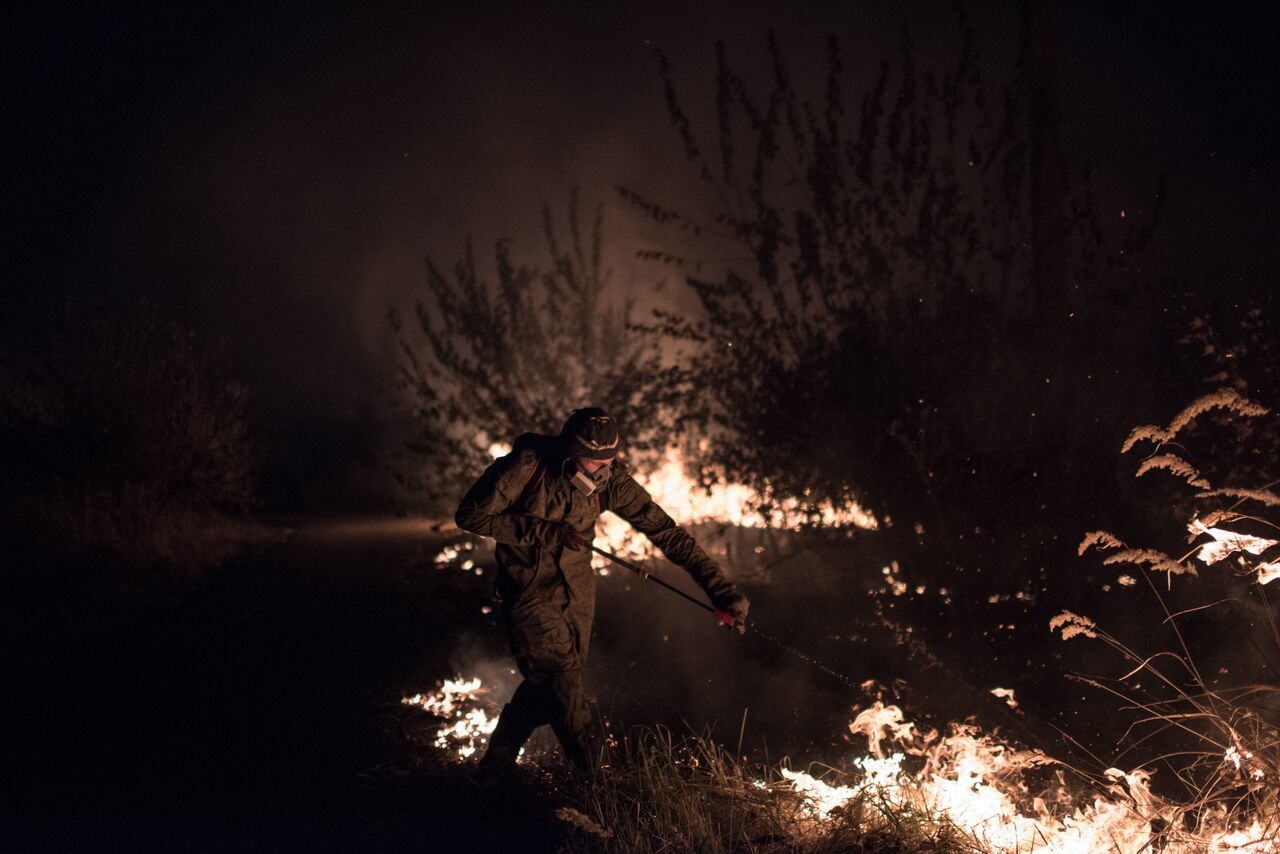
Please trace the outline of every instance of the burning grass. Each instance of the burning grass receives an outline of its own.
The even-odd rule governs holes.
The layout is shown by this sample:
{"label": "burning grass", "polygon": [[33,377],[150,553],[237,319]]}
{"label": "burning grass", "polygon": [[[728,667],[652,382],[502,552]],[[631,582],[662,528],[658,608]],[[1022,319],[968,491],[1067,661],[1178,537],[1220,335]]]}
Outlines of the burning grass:
{"label": "burning grass", "polygon": [[[696,477],[691,475],[681,454],[676,449],[668,449],[664,454],[639,466],[633,476],[667,512],[683,524],[694,525],[710,523],[742,529],[765,529],[795,531],[810,527],[838,530],[874,530],[880,525],[875,516],[850,498],[842,504],[804,502],[794,498],[784,499],[729,480],[720,473],[705,467]],[[612,513],[601,516],[597,539],[599,545],[621,555],[638,559],[652,557],[653,549],[649,541]],[[597,556],[596,567],[607,574],[609,566]]]}
{"label": "burning grass", "polygon": [[948,734],[918,733],[896,708],[878,703],[858,714],[849,729],[867,737],[868,753],[815,774],[786,767],[750,765],[705,737],[676,740],[662,730],[640,730],[618,749],[609,752],[603,775],[579,794],[585,813],[611,836],[580,840],[579,851],[827,851],[1076,852],[1161,850],[1168,852],[1277,851],[1275,824],[1207,804],[1197,811],[1163,801],[1151,792],[1149,772],[1111,769],[1092,781],[1039,752],[1024,750],[966,724],[952,724]]}
{"label": "burning grass", "polygon": [[[1188,806],[1164,801],[1150,790],[1150,771],[1110,769],[1095,777],[1077,772],[1039,751],[1025,750],[967,724],[952,724],[947,733],[922,732],[895,707],[876,703],[858,713],[848,727],[853,735],[865,739],[866,751],[846,757],[839,765],[794,770],[786,764],[751,763],[707,736],[677,737],[664,728],[634,728],[622,739],[605,738],[598,775],[591,780],[563,777],[563,787],[571,803],[560,810],[568,851],[832,852],[837,851],[976,852],[1134,852],[1156,850],[1174,853],[1239,851],[1254,854],[1277,851],[1275,816],[1260,802],[1234,810],[1217,801]],[[457,761],[475,754],[491,730],[497,704],[476,679],[443,682],[435,692],[403,700],[442,719],[434,745]],[[1254,757],[1241,752],[1218,759],[1248,775],[1257,764]],[[547,756],[534,756],[534,763],[556,767]]]}
{"label": "burning grass", "polygon": [[402,698],[401,703],[406,706],[416,707],[442,720],[442,725],[436,730],[433,744],[435,748],[454,754],[460,760],[468,759],[484,746],[495,728],[498,716],[493,703],[487,701],[488,691],[482,688],[482,680],[478,678],[466,680],[460,678],[443,682],[431,693],[414,695]]}
{"label": "burning grass", "polygon": [[[1048,623],[1064,639],[1107,644],[1124,660],[1125,675],[1110,679],[1080,676],[1118,700],[1125,715],[1134,715],[1130,743],[1121,757],[1158,736],[1175,747],[1145,760],[1126,759],[1128,770],[1099,763],[1093,772],[1074,768],[1041,751],[1028,750],[968,723],[923,732],[892,705],[857,709],[848,729],[866,748],[802,770],[783,764],[753,764],[706,736],[677,737],[662,728],[634,728],[620,742],[608,738],[595,779],[566,781],[561,788],[572,801],[558,811],[569,851],[825,852],[830,851],[1067,852],[1280,853],[1280,736],[1274,713],[1278,686],[1257,684],[1223,687],[1204,677],[1180,627],[1186,619],[1229,602],[1207,602],[1172,613],[1155,584],[1150,585],[1176,642],[1174,650],[1141,652],[1123,643],[1102,620],[1064,610]],[[1162,470],[1197,490],[1195,501],[1234,502],[1204,509],[1187,524],[1189,548],[1182,554],[1128,546],[1116,535],[1100,530],[1086,536],[1079,551],[1104,550],[1104,565],[1126,565],[1147,580],[1163,572],[1165,585],[1193,583],[1234,563],[1234,576],[1249,585],[1278,650],[1280,637],[1264,587],[1280,575],[1278,525],[1261,514],[1280,504],[1271,487],[1217,486],[1217,478],[1169,449],[1169,442],[1207,412],[1225,409],[1252,419],[1261,408],[1221,392],[1195,403],[1167,427],[1136,430],[1125,449],[1153,441],[1157,450],[1137,475]],[[482,700],[479,683],[436,699],[406,699],[443,718],[436,745],[462,758],[478,750],[484,739],[468,721],[490,721],[497,708],[491,697],[486,715],[469,715],[466,704]],[[1133,587],[1135,578],[1124,573],[1115,583]],[[1246,672],[1251,650],[1236,655]],[[891,591],[903,586],[886,569]],[[1012,691],[994,689],[1012,705]],[[1148,685],[1138,694],[1137,675]]]}
{"label": "burning grass", "polygon": [[[1279,505],[1269,485],[1259,488],[1216,487],[1187,458],[1206,438],[1198,422],[1217,410],[1225,411],[1217,426],[1236,426],[1238,436],[1248,436],[1251,427],[1230,419],[1255,419],[1271,413],[1227,388],[1193,401],[1165,427],[1143,426],[1132,431],[1122,450],[1155,446],[1136,472],[1137,477],[1160,467],[1199,491],[1193,497],[1194,515],[1186,525],[1190,548],[1178,555],[1155,549],[1132,549],[1110,532],[1094,531],[1079,544],[1080,555],[1092,548],[1109,552],[1102,564],[1127,564],[1165,574],[1165,588],[1196,582],[1198,560],[1230,596],[1173,610],[1149,574],[1145,577],[1176,642],[1171,650],[1148,652],[1136,649],[1085,617],[1064,611],[1049,624],[1066,639],[1079,635],[1105,643],[1124,661],[1128,672],[1114,679],[1084,678],[1137,712],[1131,733],[1135,744],[1162,738],[1175,746],[1148,764],[1168,767],[1187,793],[1183,803],[1152,803],[1149,810],[1169,827],[1168,836],[1205,842],[1204,850],[1280,851],[1280,729],[1275,705],[1280,686],[1251,681],[1223,686],[1219,678],[1234,669],[1249,675],[1280,650],[1280,635],[1265,588],[1275,577],[1277,539],[1271,538],[1280,526],[1259,511]],[[1233,619],[1251,628],[1257,623],[1267,630],[1242,636],[1252,648],[1237,650],[1237,662],[1208,679],[1196,659],[1195,631],[1188,621],[1204,612],[1225,610]],[[1225,471],[1220,476],[1238,480],[1244,473]]]}
{"label": "burning grass", "polygon": [[586,817],[609,834],[574,833],[566,850],[581,852],[611,851],[804,852],[868,851],[951,852],[980,850],[962,829],[942,816],[900,807],[883,799],[875,789],[838,790],[806,774],[793,774],[784,768],[750,764],[707,737],[693,736],[678,739],[664,729],[636,729],[622,744],[608,751],[599,777],[574,792]]}
{"label": "burning grass", "polygon": [[[797,531],[814,528],[851,533],[858,530],[872,531],[881,524],[874,514],[849,497],[843,502],[803,500],[779,496],[729,480],[720,470],[704,466],[694,472],[678,448],[671,447],[661,453],[645,456],[638,460],[632,477],[674,518],[686,525],[707,525],[745,530]],[[606,513],[599,518],[595,544],[618,554],[635,559],[646,559],[654,556],[653,545],[615,514]],[[435,562],[439,565],[454,565],[458,556],[457,546],[449,546],[438,555]],[[495,458],[508,454],[512,447],[501,442],[489,445],[488,454]],[[611,566],[603,557],[595,556],[592,563],[602,576],[610,574]]]}

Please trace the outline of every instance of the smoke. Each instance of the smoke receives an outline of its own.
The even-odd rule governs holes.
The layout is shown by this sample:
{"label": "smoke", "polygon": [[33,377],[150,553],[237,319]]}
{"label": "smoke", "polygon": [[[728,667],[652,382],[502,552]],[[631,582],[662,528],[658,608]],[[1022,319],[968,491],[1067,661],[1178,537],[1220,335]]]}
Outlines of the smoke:
{"label": "smoke", "polygon": [[[596,625],[588,670],[588,685],[596,694],[603,713],[620,724],[662,724],[678,734],[709,732],[723,743],[734,747],[741,737],[744,751],[762,759],[762,754],[829,755],[830,739],[842,733],[850,705],[862,699],[855,691],[802,660],[775,647],[750,631],[743,637],[719,625],[714,617],[656,586],[627,575],[599,578]],[[804,626],[795,644],[821,644],[803,610],[784,589],[743,587],[752,600],[751,622],[778,636],[791,636],[790,628]],[[700,597],[696,587],[673,565],[652,561],[655,573]],[[856,683],[867,677],[846,652],[845,660],[834,659],[837,668]]]}
{"label": "smoke", "polygon": [[[498,237],[511,238],[516,255],[535,259],[541,249],[540,210],[581,186],[584,201],[609,203],[606,247],[619,289],[662,301],[679,292],[680,271],[637,264],[632,252],[672,236],[612,204],[614,185],[629,185],[675,207],[700,207],[700,185],[669,126],[651,50],[665,50],[697,127],[714,129],[715,41],[723,38],[730,60],[752,86],[769,78],[763,38],[772,29],[791,56],[797,87],[821,98],[824,37],[835,32],[844,47],[848,91],[857,93],[899,50],[902,23],[908,23],[923,66],[952,57],[955,26],[934,4],[805,4],[623,5],[598,14],[567,4],[438,7],[400,12],[256,10],[252,18],[185,7],[161,14],[84,16],[50,8],[13,29],[15,145],[26,168],[14,178],[8,280],[26,292],[5,318],[13,332],[56,313],[69,293],[111,294],[127,302],[144,296],[209,340],[225,339],[250,382],[267,465],[281,471],[278,503],[302,504],[320,486],[333,492],[329,505],[376,491],[374,458],[399,435],[382,414],[394,377],[394,339],[383,322],[389,306],[406,307],[420,291],[424,253],[448,265],[472,234],[481,253]],[[1188,206],[1174,207],[1166,227],[1188,237],[1169,242],[1202,253],[1225,239],[1260,270],[1273,269],[1274,241],[1265,239],[1275,195],[1255,191],[1276,178],[1268,153],[1277,111],[1263,109],[1266,50],[1253,50],[1231,20],[1110,10],[1107,17],[1062,9],[1062,85],[1067,146],[1115,165],[1099,199],[1103,210],[1137,209],[1150,162],[1181,170]],[[985,73],[997,80],[1017,47],[1017,14],[986,8],[972,11]],[[1203,222],[1218,223],[1211,242],[1203,239]],[[1149,48],[1135,63],[1133,43]],[[1184,62],[1192,54],[1220,61]]]}
{"label": "smoke", "polygon": [[[510,238],[516,257],[542,261],[541,207],[562,205],[572,187],[581,186],[585,205],[607,204],[606,252],[616,285],[649,301],[671,270],[638,263],[633,253],[663,236],[614,203],[614,186],[624,184],[660,195],[669,205],[693,205],[699,187],[669,126],[652,51],[660,45],[688,84],[692,111],[710,112],[715,78],[715,40],[724,37],[744,65],[752,65],[771,27],[788,43],[808,47],[843,25],[843,6],[789,12],[770,5],[619,7],[602,16],[570,5],[509,6],[378,13],[337,10],[294,13],[259,11],[252,27],[195,10],[142,21],[49,21],[49,33],[75,32],[82,69],[67,67],[62,42],[27,44],[43,101],[27,105],[31,128],[54,126],[65,138],[28,141],[32,162],[50,164],[15,202],[34,238],[15,237],[17,281],[37,272],[42,311],[55,311],[65,290],[111,291],[124,298],[146,296],[210,340],[224,339],[250,382],[271,496],[277,505],[374,503],[378,454],[400,438],[386,414],[395,378],[396,342],[385,321],[388,307],[409,307],[422,290],[424,254],[449,267],[471,234],[481,259],[497,238]],[[863,22],[851,50],[887,54],[898,24],[897,13]]]}

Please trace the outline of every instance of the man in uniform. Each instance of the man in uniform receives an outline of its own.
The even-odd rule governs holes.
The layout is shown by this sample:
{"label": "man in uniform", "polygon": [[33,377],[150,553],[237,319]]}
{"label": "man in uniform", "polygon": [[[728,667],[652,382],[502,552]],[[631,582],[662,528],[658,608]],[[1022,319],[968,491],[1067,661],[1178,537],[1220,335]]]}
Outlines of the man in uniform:
{"label": "man in uniform", "polygon": [[656,545],[668,560],[682,567],[704,590],[716,608],[733,616],[736,629],[744,632],[749,603],[687,531],[677,525],[615,459],[620,442],[616,421],[599,408],[574,410],[558,437],[524,434],[515,440],[512,451],[494,462],[464,496],[455,515],[460,529],[496,539],[497,588],[513,654],[524,679],[503,711],[480,766],[487,772],[501,775],[511,769],[522,745],[539,725],[551,724],[567,759],[582,770],[591,770],[593,757],[588,746],[591,715],[581,687],[595,605],[595,580],[589,547],[599,515],[607,510],[619,515]]}

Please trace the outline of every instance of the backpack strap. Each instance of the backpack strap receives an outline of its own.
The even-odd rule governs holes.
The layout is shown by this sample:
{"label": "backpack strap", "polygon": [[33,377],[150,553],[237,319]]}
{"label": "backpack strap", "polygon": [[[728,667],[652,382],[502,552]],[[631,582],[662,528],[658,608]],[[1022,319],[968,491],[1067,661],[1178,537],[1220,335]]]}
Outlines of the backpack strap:
{"label": "backpack strap", "polygon": [[546,472],[546,467],[540,455],[537,464],[522,488],[519,498],[523,499],[540,485],[545,478]]}

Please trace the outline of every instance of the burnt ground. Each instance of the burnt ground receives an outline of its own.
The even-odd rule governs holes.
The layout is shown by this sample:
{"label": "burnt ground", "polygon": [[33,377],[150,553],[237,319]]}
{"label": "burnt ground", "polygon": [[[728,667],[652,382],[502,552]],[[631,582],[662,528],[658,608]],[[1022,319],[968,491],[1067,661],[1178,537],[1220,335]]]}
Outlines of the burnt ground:
{"label": "burnt ground", "polygon": [[[0,602],[6,717],[0,818],[4,851],[443,850],[554,850],[560,833],[555,789],[528,771],[517,784],[492,794],[426,746],[437,722],[398,701],[451,675],[495,674],[498,702],[514,685],[490,597],[491,573],[432,565],[442,541],[419,524],[392,521],[342,522],[301,522],[289,540],[212,575],[193,589],[146,603],[79,580],[7,589]],[[1067,668],[1044,628],[1050,607],[873,596],[882,561],[851,546],[846,594],[837,601],[814,580],[796,576],[751,590],[756,625],[859,681],[875,679],[882,695],[925,724],[969,717],[1061,756],[1070,749],[1056,737],[1057,725],[1102,745],[1127,722],[1089,690],[1061,678]],[[851,705],[870,698],[758,637],[738,638],[686,603],[617,572],[601,580],[588,683],[614,722],[668,725],[674,732],[708,732],[759,761],[837,761],[851,752],[846,729]],[[1015,714],[987,692],[998,685],[1018,688],[1024,706]],[[655,563],[663,577],[678,582],[678,569]]]}

